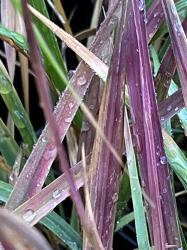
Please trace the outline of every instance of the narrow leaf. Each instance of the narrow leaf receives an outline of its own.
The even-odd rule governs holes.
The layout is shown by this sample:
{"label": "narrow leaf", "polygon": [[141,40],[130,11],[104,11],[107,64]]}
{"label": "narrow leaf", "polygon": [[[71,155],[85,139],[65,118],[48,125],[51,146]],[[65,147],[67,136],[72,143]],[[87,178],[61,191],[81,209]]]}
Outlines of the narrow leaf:
{"label": "narrow leaf", "polygon": [[[50,167],[54,160],[56,156],[56,150],[54,144],[51,140],[48,125],[46,125],[36,145],[26,163],[24,168],[19,177],[8,203],[9,208],[13,209],[15,208],[29,197],[35,194],[40,191],[44,183],[45,179],[48,174]],[[59,100],[54,112],[58,125],[61,138],[62,141],[78,109],[79,105],[72,94],[68,87],[67,87],[65,91]],[[72,88],[77,94],[81,100],[84,96],[92,78],[94,74],[92,70],[83,62],[81,62],[77,69],[76,73],[72,78],[70,83]],[[115,15],[113,16],[116,6],[108,15],[104,22],[101,26],[93,43],[90,49],[97,55],[101,55],[102,48],[105,46],[105,41],[112,31],[114,26],[114,22],[116,19]],[[23,191],[22,186],[25,186]]]}
{"label": "narrow leaf", "polygon": [[[80,236],[74,231],[70,225],[57,214],[55,212],[51,212],[40,221],[38,222],[43,225],[56,235],[63,243],[71,249],[74,250],[81,249],[82,243]],[[0,201],[2,201],[6,203],[10,194],[12,190],[12,186],[11,185],[4,182],[0,181]]]}
{"label": "narrow leaf", "polygon": [[141,187],[139,181],[135,155],[131,136],[130,131],[126,109],[125,108],[124,123],[124,132],[126,151],[127,162],[131,188],[132,198],[133,205],[134,211],[135,222],[137,239],[138,243],[138,247],[140,250],[149,249],[150,249],[149,239],[146,221],[145,213],[143,203]]}
{"label": "narrow leaf", "polygon": [[180,20],[173,0],[162,0],[163,9],[164,9],[167,22],[171,39],[172,46],[177,66],[177,68],[179,76],[182,89],[183,96],[184,98],[185,106],[187,106],[187,84],[186,86],[187,80],[187,67],[186,63],[187,53],[187,39],[183,28]]}
{"label": "narrow leaf", "polygon": [[131,115],[133,122],[134,133],[136,141],[136,147],[140,164],[140,173],[142,180],[142,185],[146,193],[151,199],[154,205],[154,208],[149,204],[147,208],[148,216],[148,220],[151,237],[156,249],[165,249],[167,244],[172,245],[181,246],[178,228],[173,201],[170,179],[166,178],[169,176],[169,172],[163,146],[163,142],[159,117],[156,101],[153,81],[147,42],[147,36],[145,24],[144,1],[139,1],[137,0],[132,2],[129,14],[128,40],[126,49],[127,61],[127,76],[131,106]]}

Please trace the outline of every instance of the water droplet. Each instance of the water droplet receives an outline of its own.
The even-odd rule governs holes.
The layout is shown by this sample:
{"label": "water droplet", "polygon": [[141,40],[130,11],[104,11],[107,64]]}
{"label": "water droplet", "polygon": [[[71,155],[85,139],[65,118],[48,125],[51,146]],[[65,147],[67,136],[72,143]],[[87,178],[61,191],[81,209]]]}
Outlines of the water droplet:
{"label": "water droplet", "polygon": [[55,190],[52,195],[54,199],[55,198],[56,199],[60,197],[61,193],[59,190]]}
{"label": "water droplet", "polygon": [[9,177],[10,182],[13,182],[15,177],[15,176],[11,174]]}
{"label": "water droplet", "polygon": [[3,94],[7,94],[12,90],[12,86],[9,80],[8,81],[8,77],[7,79],[3,74],[0,74],[0,93]]}
{"label": "water droplet", "polygon": [[180,109],[177,107],[173,110],[178,111]]}
{"label": "water droplet", "polygon": [[69,103],[68,105],[70,109],[72,109],[74,105],[73,103]]}
{"label": "water droplet", "polygon": [[160,158],[160,162],[162,165],[167,164],[167,157],[165,156],[161,156]]}
{"label": "water droplet", "polygon": [[161,117],[161,121],[164,121],[166,119],[163,117]]}
{"label": "water droplet", "polygon": [[86,84],[87,81],[86,80],[85,76],[80,76],[77,80],[77,84],[81,86],[85,84]]}
{"label": "water droplet", "polygon": [[116,203],[118,199],[118,195],[119,194],[115,193],[114,194],[112,197],[112,201],[115,203]]}
{"label": "water droplet", "polygon": [[142,187],[145,188],[146,186],[146,184],[144,180],[142,180],[141,184],[142,182]]}
{"label": "water droplet", "polygon": [[65,118],[65,122],[69,123],[73,120],[72,119],[70,116],[69,118]]}
{"label": "water droplet", "polygon": [[55,158],[56,154],[56,147],[54,145],[50,145],[49,149],[45,152],[47,153],[44,153],[44,157],[47,162],[49,160]]}
{"label": "water droplet", "polygon": [[175,29],[178,35],[179,36],[180,36],[182,31],[182,27],[180,23],[176,22],[175,25]]}
{"label": "water droplet", "polygon": [[171,112],[172,107],[170,104],[167,108],[168,113],[170,110]]}
{"label": "water droplet", "polygon": [[167,188],[164,188],[163,191],[164,194],[168,193],[167,192]]}
{"label": "water droplet", "polygon": [[133,186],[132,191],[135,192],[136,190],[135,186],[134,188]]}
{"label": "water droplet", "polygon": [[94,109],[94,105],[91,104],[89,107],[90,110],[93,110]]}
{"label": "water droplet", "polygon": [[43,143],[47,142],[47,138],[46,137],[42,137],[42,139],[41,139]]}
{"label": "water droplet", "polygon": [[69,245],[71,249],[78,249],[77,246],[78,245],[74,242],[67,241],[68,247]]}
{"label": "water droplet", "polygon": [[136,48],[136,52],[139,53],[139,50],[137,49]]}
{"label": "water droplet", "polygon": [[158,16],[158,12],[154,13],[153,17],[156,18]]}
{"label": "water droplet", "polygon": [[139,10],[142,11],[144,10],[144,0],[139,0]]}
{"label": "water droplet", "polygon": [[69,70],[68,74],[68,78],[71,79],[75,73],[75,70]]}
{"label": "water droplet", "polygon": [[26,210],[26,211],[23,215],[23,219],[27,222],[32,222],[36,216],[36,213],[31,209],[30,209]]}
{"label": "water droplet", "polygon": [[83,121],[82,127],[82,131],[86,131],[85,132],[89,130],[90,126],[88,121]]}

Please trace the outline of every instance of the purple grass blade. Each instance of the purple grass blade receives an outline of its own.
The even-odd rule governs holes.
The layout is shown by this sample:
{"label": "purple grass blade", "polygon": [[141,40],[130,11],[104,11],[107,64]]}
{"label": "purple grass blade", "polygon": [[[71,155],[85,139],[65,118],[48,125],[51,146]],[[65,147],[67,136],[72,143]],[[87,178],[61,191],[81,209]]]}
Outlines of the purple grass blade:
{"label": "purple grass blade", "polygon": [[[172,49],[170,45],[162,61],[157,74],[155,81],[155,87],[157,88],[158,96],[158,101],[160,101],[164,99],[167,95],[170,84],[173,77],[176,69],[176,65],[175,58],[173,54],[173,50]],[[183,27],[185,32],[187,32],[187,17],[186,17],[183,22]]]}
{"label": "purple grass blade", "polygon": [[[70,195],[69,192],[69,186],[67,182],[64,174],[63,174],[55,180],[42,190],[31,198],[16,209],[13,213],[18,215],[23,218],[25,219],[26,222],[32,226],[36,224],[41,219],[45,216],[57,206]],[[71,172],[73,175],[76,187],[78,189],[83,186],[84,182],[82,164],[82,162],[80,162],[71,168]],[[32,211],[28,217],[24,218],[24,216],[27,212],[28,211]],[[87,157],[87,163],[90,159],[90,157]]]}
{"label": "purple grass blade", "polygon": [[129,13],[129,22],[126,52],[127,58],[127,79],[129,88],[129,92],[131,104],[131,113],[134,133],[136,140],[136,145],[140,166],[140,171],[142,182],[145,192],[151,199],[154,204],[154,207],[148,205],[147,209],[149,226],[152,241],[156,249],[166,249],[166,244],[173,245],[177,247],[181,246],[179,239],[179,233],[176,220],[174,204],[172,194],[169,171],[163,146],[163,142],[159,117],[155,94],[147,41],[147,36],[145,24],[144,1],[134,0],[136,1],[132,1],[131,10]]}
{"label": "purple grass blade", "polygon": [[43,102],[43,109],[45,117],[48,122],[53,143],[55,148],[55,145],[57,150],[60,166],[66,177],[67,181],[69,185],[69,191],[72,199],[74,203],[82,225],[85,231],[89,232],[89,226],[85,218],[84,213],[84,207],[82,199],[79,193],[76,188],[73,177],[71,174],[68,162],[61,145],[61,142],[58,127],[53,115],[52,108],[52,102],[46,76],[43,68],[39,50],[34,33],[32,26],[31,15],[28,8],[27,4],[27,0],[22,0],[22,4],[23,16],[25,24],[30,51],[30,58],[32,67],[34,72],[36,76],[35,81],[41,102]]}
{"label": "purple grass blade", "polygon": [[[51,166],[56,156],[56,148],[54,144],[51,139],[48,126],[47,124],[38,141],[26,163],[23,170],[20,175],[13,191],[7,204],[7,208],[13,210],[23,202],[27,199],[35,194],[40,191],[49,172]],[[79,105],[75,99],[69,88],[66,88],[54,110],[54,115],[59,129],[59,133],[62,141],[78,109]],[[105,42],[110,35],[114,27],[114,23],[117,21],[117,17],[114,14],[116,10],[117,6],[109,12],[105,20],[98,31],[95,39],[91,47],[91,51],[97,55],[97,56],[101,56],[103,47],[105,46]],[[93,71],[83,62],[81,62],[78,67],[75,73],[70,82],[71,86],[74,90],[79,96],[81,101],[82,100],[91,81],[94,75]],[[84,84],[79,84],[80,80],[84,74],[85,80]],[[24,185],[24,189],[22,188]]]}
{"label": "purple grass blade", "polygon": [[148,10],[147,15],[147,30],[148,40],[150,41],[153,37],[157,31],[159,27],[160,27],[164,20],[164,14],[161,2],[160,0],[154,0],[154,1],[151,6]]}
{"label": "purple grass blade", "polygon": [[[77,155],[78,162],[81,158],[81,147],[84,142],[85,148],[85,155],[87,155],[92,151],[95,135],[95,130],[91,124],[86,116],[84,116],[83,119],[83,123],[82,125],[81,132],[79,140],[79,144],[78,157]],[[97,121],[99,106],[99,95],[100,79],[96,76],[94,76],[92,80],[85,98],[85,104],[89,107],[90,111]]]}
{"label": "purple grass blade", "polygon": [[168,26],[171,39],[171,42],[177,66],[178,73],[182,89],[183,96],[184,98],[185,106],[187,106],[187,66],[186,62],[187,54],[187,39],[183,28],[180,21],[175,5],[173,0],[167,1],[169,0],[162,0],[162,3],[165,14],[166,19]]}
{"label": "purple grass blade", "polygon": [[[0,232],[0,240],[3,244],[6,250],[9,249],[19,249],[26,250],[30,249],[41,250],[45,249],[46,250],[51,250],[51,248],[48,242],[47,241],[37,230],[30,227],[25,223],[14,215],[13,215],[5,209],[0,208],[0,219],[1,223]],[[1,244],[0,247],[1,249]]]}
{"label": "purple grass blade", "polygon": [[[89,107],[90,111],[97,121],[98,117],[98,116],[100,101],[102,93],[102,86],[100,89],[100,79],[96,76],[94,76],[87,92],[87,94],[85,100],[87,107]],[[85,148],[85,155],[89,154],[92,150],[94,142],[95,134],[95,128],[90,124],[89,120],[85,115],[83,118],[83,124],[80,136],[79,145],[78,160],[80,160],[82,155],[82,145],[84,142]],[[109,66],[113,50],[113,34],[111,34],[107,39],[106,45],[105,46],[102,51],[102,61],[104,61]]]}
{"label": "purple grass blade", "polygon": [[182,93],[182,91],[181,89],[177,91],[172,95],[170,96],[166,99],[162,101],[159,105],[159,111],[161,119],[161,124],[162,124],[166,123],[164,122],[171,118],[175,115],[182,109],[185,107],[184,101]]}
{"label": "purple grass blade", "polygon": [[[113,233],[115,217],[116,204],[121,172],[121,167],[109,150],[107,146],[103,142],[101,138],[96,134],[89,170],[90,176],[90,198],[93,212],[97,228],[103,244],[106,249],[112,249]],[[98,121],[105,134],[120,156],[122,157],[123,151],[123,108],[124,102],[123,98],[124,94],[125,70],[124,64],[125,60],[121,51],[122,45],[122,39],[124,43],[125,38],[123,35],[123,28],[125,27],[126,17],[126,1],[122,1],[122,15],[116,38],[108,76],[103,95],[99,115]],[[90,249],[88,244],[86,244],[85,249]]]}
{"label": "purple grass blade", "polygon": [[[9,29],[13,31],[15,31],[16,27],[16,12],[11,2],[11,0],[4,0],[6,1],[1,1],[1,21],[4,26]],[[11,79],[13,80],[14,78],[15,69],[16,53],[14,48],[13,48],[5,42],[4,41],[5,52],[8,69],[9,74]]]}

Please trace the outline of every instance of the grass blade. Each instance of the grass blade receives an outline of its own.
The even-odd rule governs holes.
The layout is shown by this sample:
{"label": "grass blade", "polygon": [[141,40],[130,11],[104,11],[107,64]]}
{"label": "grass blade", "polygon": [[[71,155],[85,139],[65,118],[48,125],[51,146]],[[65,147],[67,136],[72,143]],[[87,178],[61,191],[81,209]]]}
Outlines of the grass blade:
{"label": "grass blade", "polygon": [[8,29],[2,25],[0,25],[0,38],[8,43],[12,46],[17,50],[27,56],[28,56],[29,51],[27,42],[25,38],[20,34],[16,32],[14,32],[9,29]]}
{"label": "grass blade", "polygon": [[[167,49],[166,53],[163,58],[160,66],[155,80],[155,84],[157,88],[158,96],[158,100],[160,101],[164,99],[167,95],[169,86],[170,86],[171,80],[173,78],[176,68],[176,64],[175,59],[171,46]],[[183,23],[183,27],[186,33],[187,29],[187,17],[186,17]]]}
{"label": "grass blade", "polygon": [[154,207],[150,206],[147,210],[150,233],[152,237],[153,243],[157,249],[165,249],[167,244],[172,245],[181,246],[179,235],[178,227],[176,219],[170,182],[167,178],[169,175],[169,171],[167,165],[166,157],[164,152],[162,135],[155,95],[148,49],[147,42],[144,18],[144,1],[133,1],[130,13],[131,13],[128,30],[128,47],[126,48],[127,58],[127,77],[129,88],[129,92],[131,103],[131,113],[136,141],[136,147],[139,159],[142,182],[146,193],[153,201]]}
{"label": "grass blade", "polygon": [[34,130],[26,112],[12,84],[6,71],[6,70],[1,62],[0,63],[0,93],[11,115],[13,120],[21,135],[23,140],[27,147],[26,150],[27,155],[29,155],[30,151],[31,151],[33,146],[36,141],[36,138]]}
{"label": "grass blade", "polygon": [[136,232],[138,244],[138,248],[141,250],[148,249],[146,250],[150,249],[149,238],[146,221],[145,213],[143,203],[141,187],[139,181],[135,155],[131,136],[130,131],[126,109],[125,108],[124,123],[124,132],[125,140],[126,152],[128,169],[130,181],[132,197],[133,206],[134,210],[135,223],[136,227]]}
{"label": "grass blade", "polygon": [[66,43],[68,47],[69,47],[78,55],[98,74],[101,79],[105,81],[106,79],[106,70],[105,64],[102,64],[99,58],[96,56],[85,47],[79,42],[69,34],[52,22],[48,19],[46,18],[33,8],[30,5],[30,11],[41,21],[49,28],[62,40]]}
{"label": "grass blade", "polygon": [[19,147],[15,140],[14,139],[4,123],[3,122],[1,118],[0,121],[0,151],[2,155],[3,155],[7,162],[10,166],[14,166],[13,165],[19,152]]}
{"label": "grass blade", "polygon": [[[31,225],[35,225],[40,220],[51,211],[59,204],[64,200],[70,195],[69,190],[69,186],[67,182],[64,174],[63,174],[43,189],[37,194],[31,198],[29,199],[15,210],[14,209],[14,213],[22,217],[26,212],[26,211],[31,210],[35,216],[31,216],[27,218],[27,222]],[[76,188],[78,189],[82,186],[84,182],[82,172],[82,163],[80,162],[70,169],[72,174],[73,174],[75,182]]]}
{"label": "grass blade", "polygon": [[50,213],[40,221],[41,224],[45,226],[58,237],[59,237],[68,248],[72,250],[81,250],[82,248],[82,241],[78,233],[72,229],[72,227],[64,220],[57,214],[54,212],[52,212]]}
{"label": "grass blade", "polygon": [[[46,125],[35,147],[26,163],[24,168],[20,175],[13,191],[10,198],[9,205],[12,209],[14,209],[29,197],[35,194],[40,191],[44,183],[46,177],[49,171],[50,167],[54,160],[56,156],[56,149],[54,149],[54,144],[51,140],[48,125]],[[54,112],[60,131],[61,139],[62,141],[78,109],[79,105],[72,94],[68,87],[59,100]],[[70,83],[72,88],[77,94],[81,100],[84,96],[94,74],[92,70],[83,62],[81,62],[77,69],[77,70]],[[101,55],[102,48],[106,45],[104,42],[113,30],[113,25],[116,18],[113,14],[116,9],[115,7],[108,15],[98,32],[91,49],[97,55]],[[83,85],[78,84],[80,78],[81,80],[84,73],[85,77],[85,84]],[[22,192],[18,191],[22,189],[22,185],[26,188]],[[67,110],[70,110],[71,117],[69,117],[69,111],[67,115]]]}
{"label": "grass blade", "polygon": [[147,15],[147,32],[149,41],[151,40],[162,23],[163,23],[164,19],[164,13],[162,7],[161,1],[159,0],[154,0],[151,6],[148,10]]}
{"label": "grass blade", "polygon": [[[1,6],[1,23],[6,27],[14,31],[15,29],[16,17],[16,13],[14,8],[12,5],[10,0],[6,0],[8,1],[2,1]],[[6,58],[7,62],[8,70],[11,80],[15,79],[14,78],[15,68],[16,54],[14,49],[9,45],[5,43],[4,43]]]}
{"label": "grass blade", "polygon": [[[50,212],[52,213],[48,213],[44,218],[39,221],[39,223],[43,225],[56,235],[64,244],[65,245],[69,247],[70,249],[75,250],[81,249],[82,243],[81,239],[77,232],[74,231],[70,225],[57,214],[54,212]],[[12,190],[12,186],[10,184],[0,181],[0,201],[4,202],[6,203],[8,199]]]}
{"label": "grass blade", "polygon": [[115,230],[116,231],[117,231],[124,227],[126,225],[127,225],[135,219],[134,212],[130,212],[132,213],[129,213],[120,218],[118,222],[117,220],[117,224]]}
{"label": "grass blade", "polygon": [[[97,130],[96,133],[91,159],[89,170],[90,197],[91,203],[96,225],[104,247],[107,249],[112,249],[112,242],[113,238],[112,233],[114,225],[116,205],[121,173],[121,167],[109,150],[106,144],[105,145]],[[122,14],[118,28],[112,57],[108,77],[106,82],[99,112],[98,124],[102,130],[104,130],[105,135],[121,157],[123,149],[122,129],[123,119],[123,95],[125,86],[124,85],[124,58],[121,49],[124,42],[123,30],[126,20],[126,1],[123,1],[122,6]],[[85,248],[88,247],[85,240]]]}
{"label": "grass blade", "polygon": [[165,130],[163,128],[162,132],[164,137],[164,142],[165,150],[167,157],[169,163],[172,169],[178,177],[186,190],[187,188],[187,159],[185,155],[171,137],[167,134]]}
{"label": "grass blade", "polygon": [[159,104],[159,111],[161,119],[161,122],[162,124],[167,120],[171,118],[181,110],[185,106],[183,97],[181,88],[180,90],[176,91],[175,93],[164,100]]}
{"label": "grass blade", "polygon": [[181,84],[183,96],[184,98],[185,106],[187,106],[187,84],[186,86],[187,80],[187,68],[186,64],[187,52],[187,39],[185,35],[185,33],[180,20],[173,0],[167,1],[169,0],[162,0],[163,9],[164,9],[167,22],[171,39],[172,46],[177,66],[177,68]]}
{"label": "grass blade", "polygon": [[[60,78],[58,72],[56,72],[56,68],[51,65],[51,63],[46,54],[46,51],[42,50],[43,55],[44,59],[44,65],[46,69],[46,71],[49,76],[49,77],[54,84],[57,88],[58,90],[62,91],[68,83],[67,78],[67,74],[65,65],[56,39],[53,33],[44,25],[38,20],[34,17],[34,22],[40,33],[43,38],[45,37],[45,40],[48,45],[48,49],[52,52],[64,76],[63,79],[63,83]],[[46,17],[49,18],[49,17],[46,6],[44,0],[30,0],[30,4]]]}

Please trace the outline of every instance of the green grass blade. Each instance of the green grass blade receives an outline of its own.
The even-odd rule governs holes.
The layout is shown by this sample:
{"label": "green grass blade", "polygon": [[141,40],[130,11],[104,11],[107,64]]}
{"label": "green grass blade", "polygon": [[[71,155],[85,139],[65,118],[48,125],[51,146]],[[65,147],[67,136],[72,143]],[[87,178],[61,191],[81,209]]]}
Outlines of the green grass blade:
{"label": "green grass blade", "polygon": [[10,132],[6,126],[3,122],[1,118],[0,119],[0,152],[4,157],[9,165],[12,166],[14,163],[19,152],[19,147],[18,145],[12,136]]}
{"label": "green grass blade", "polygon": [[[52,212],[50,213],[39,222],[46,227],[58,237],[65,245],[69,247],[69,249],[75,250],[82,249],[82,241],[78,233],[72,229],[72,227],[63,219],[57,214],[54,212]],[[2,181],[0,181],[0,201],[6,203],[10,194],[12,190],[12,186],[9,184]]]}
{"label": "green grass blade", "polygon": [[131,137],[129,124],[128,121],[127,112],[125,109],[124,124],[124,132],[125,140],[126,152],[128,169],[130,181],[131,190],[134,212],[136,231],[138,246],[140,250],[150,249],[149,237],[148,232],[145,214],[143,203],[141,187],[139,181],[136,160]]}
{"label": "green grass blade", "polygon": [[164,140],[164,144],[165,150],[169,164],[171,168],[175,173],[176,174],[186,190],[187,188],[187,158],[179,147],[174,141],[165,131],[166,130],[162,130]]}
{"label": "green grass blade", "polygon": [[[187,135],[187,109],[185,108],[183,108],[179,113],[178,111],[177,115],[181,123],[182,127],[184,130],[186,137]],[[172,95],[174,93],[178,90],[178,86],[176,85],[174,81],[172,81],[169,88],[168,93],[168,95]]]}
{"label": "green grass blade", "polygon": [[131,192],[130,185],[129,177],[126,172],[124,172],[120,185],[118,196],[117,206],[116,217],[116,221],[118,221],[120,217],[121,218],[124,213],[124,211],[131,196]]}
{"label": "green grass blade", "polygon": [[[61,69],[63,76],[63,82],[59,77],[59,75],[55,67],[53,67],[52,61],[50,61],[46,52],[48,51],[44,50],[43,49],[41,45],[41,48],[44,59],[44,65],[47,73],[49,77],[54,84],[57,89],[61,91],[64,89],[68,82],[67,78],[67,74],[64,62],[62,57],[58,46],[57,41],[53,33],[43,24],[36,18],[33,19],[33,20],[41,35],[45,40],[48,45],[49,52],[50,51],[51,51]],[[50,18],[49,17],[46,6],[44,0],[30,0],[30,4],[42,14],[48,18]],[[40,45],[40,40],[39,43]]]}
{"label": "green grass blade", "polygon": [[14,32],[8,29],[2,25],[0,23],[0,38],[8,43],[20,52],[28,56],[29,50],[27,42],[25,38],[25,37],[20,34],[16,32]]}
{"label": "green grass blade", "polygon": [[134,212],[130,212],[132,213],[129,213],[119,219],[116,224],[115,232],[119,230],[130,223],[131,222],[135,219],[135,217]]}
{"label": "green grass blade", "polygon": [[[55,56],[55,55],[52,50],[50,50],[49,44],[48,44],[46,39],[45,38],[39,30],[37,26],[35,26],[35,34],[38,41],[40,45],[41,50],[45,53],[45,57],[47,58],[50,63],[51,67],[55,69],[55,74],[57,74],[58,78],[59,81],[60,79],[60,83],[64,83],[66,84],[62,87],[56,85],[57,89],[61,90],[64,89],[65,85],[69,84],[68,83],[67,78],[62,69]],[[60,84],[58,83],[53,83],[56,84]],[[48,73],[47,69],[46,70]]]}
{"label": "green grass blade", "polygon": [[6,203],[6,201],[7,201],[10,194],[12,190],[12,186],[9,184],[5,182],[1,181],[0,182],[0,201]]}
{"label": "green grass blade", "polygon": [[26,153],[29,154],[32,149],[33,146],[36,141],[36,138],[34,130],[26,112],[19,98],[13,85],[10,80],[6,71],[2,63],[0,65],[0,93],[11,115],[13,120],[21,135],[24,142],[28,147],[26,150]]}
{"label": "green grass blade", "polygon": [[[64,90],[64,89],[68,82],[66,69],[65,66],[57,41],[54,35],[50,29],[49,29],[36,18],[34,17],[33,19],[36,26],[40,34],[39,45],[41,47],[43,58],[44,65],[46,72],[48,75],[51,81],[58,90],[60,91]],[[42,14],[48,18],[50,18],[49,17],[46,6],[44,0],[30,0],[30,4],[35,8]],[[56,69],[53,63],[48,57],[48,52],[50,51],[53,55],[60,68],[63,75],[63,76],[62,80]],[[21,11],[21,1],[19,0],[11,0],[15,7],[18,11]],[[43,49],[41,42],[42,43],[44,38],[49,50]]]}
{"label": "green grass blade", "polygon": [[82,241],[78,233],[72,229],[72,227],[64,220],[57,214],[54,212],[52,212],[50,213],[40,221],[41,224],[45,226],[57,236],[61,239],[62,239],[64,244],[70,248],[68,249],[77,250],[81,250],[82,248]]}

